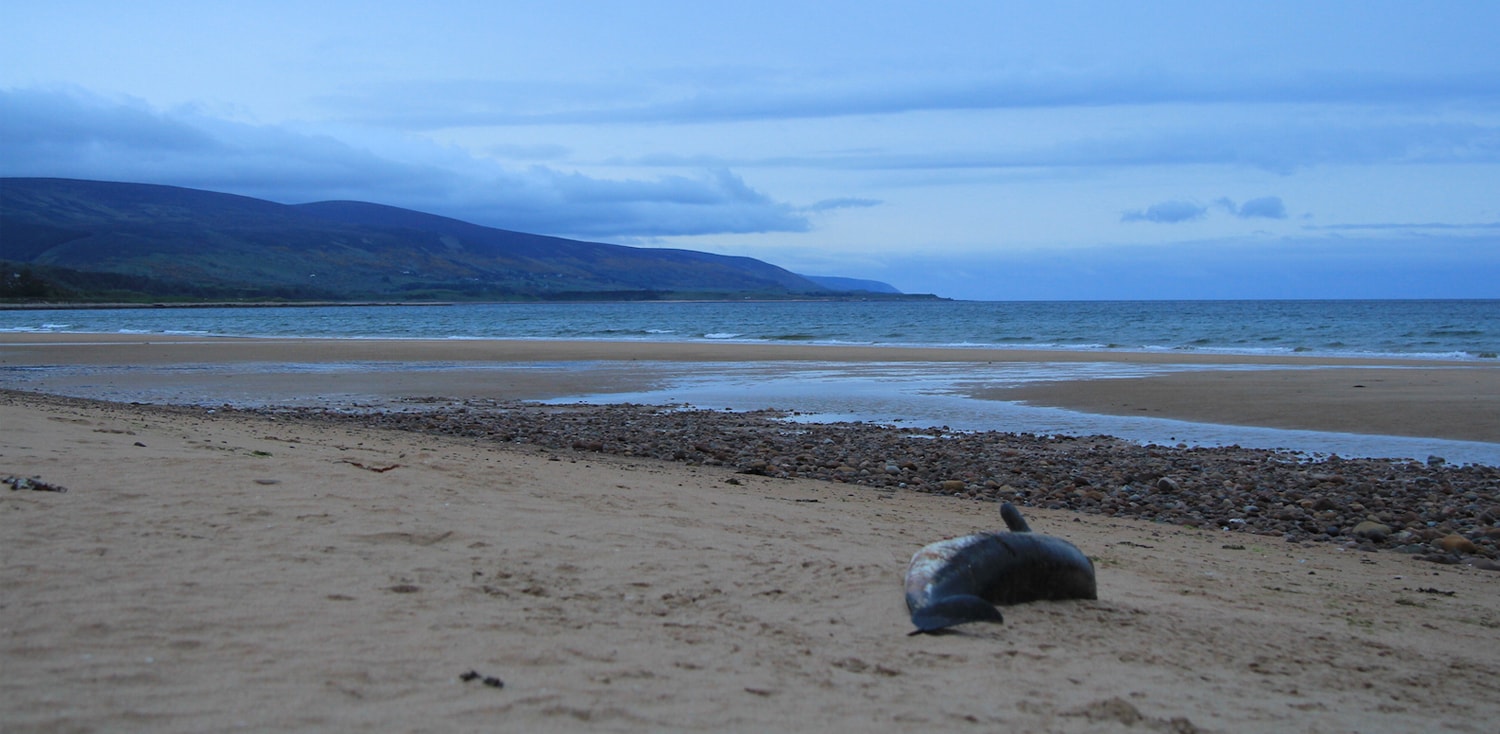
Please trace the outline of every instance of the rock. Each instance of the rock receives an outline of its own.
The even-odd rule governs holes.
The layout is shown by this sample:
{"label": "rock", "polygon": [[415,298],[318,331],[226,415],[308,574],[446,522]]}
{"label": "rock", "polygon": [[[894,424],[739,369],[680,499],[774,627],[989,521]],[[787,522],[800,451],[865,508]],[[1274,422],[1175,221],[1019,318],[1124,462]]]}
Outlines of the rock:
{"label": "rock", "polygon": [[[472,400],[455,407],[427,406],[415,398],[410,409],[349,412],[320,408],[247,411],[285,422],[356,423],[384,429],[418,431],[526,446],[558,462],[569,449],[710,465],[720,464],[753,474],[844,482],[882,492],[901,488],[1144,520],[1193,527],[1223,527],[1232,519],[1246,520],[1243,529],[1296,542],[1330,542],[1364,548],[1372,545],[1448,559],[1500,559],[1500,467],[1403,459],[1306,458],[1275,451],[1229,447],[1144,446],[1102,437],[1041,436],[993,431],[958,432],[943,428],[895,428],[863,423],[827,424],[786,422],[794,413],[770,410],[739,413],[646,405],[563,406]],[[1435,542],[1451,534],[1460,536],[1449,550]]]}
{"label": "rock", "polygon": [[1437,540],[1435,544],[1444,550],[1450,553],[1456,553],[1473,554],[1478,552],[1478,548],[1473,542],[1461,535],[1457,534],[1449,534]]}
{"label": "rock", "polygon": [[8,486],[14,491],[21,491],[25,490],[47,492],[66,493],[67,488],[41,481],[39,477],[33,477],[5,476],[0,482]]}
{"label": "rock", "polygon": [[1385,524],[1373,521],[1367,520],[1354,526],[1350,533],[1356,537],[1376,541],[1381,541],[1387,538],[1391,532],[1391,528]]}

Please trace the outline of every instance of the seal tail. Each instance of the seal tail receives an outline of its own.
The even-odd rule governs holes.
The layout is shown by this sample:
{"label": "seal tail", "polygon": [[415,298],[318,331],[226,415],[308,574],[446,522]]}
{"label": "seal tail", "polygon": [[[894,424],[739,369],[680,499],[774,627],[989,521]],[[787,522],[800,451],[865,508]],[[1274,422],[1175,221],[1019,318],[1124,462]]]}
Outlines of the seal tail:
{"label": "seal tail", "polygon": [[1017,508],[1009,502],[1001,504],[1000,511],[1002,518],[1010,531],[1020,533],[1031,532],[1031,529]]}
{"label": "seal tail", "polygon": [[912,621],[918,628],[908,635],[935,633],[956,625],[981,621],[1003,623],[1003,616],[994,605],[976,596],[968,595],[955,595],[936,600],[931,604],[912,613]]}

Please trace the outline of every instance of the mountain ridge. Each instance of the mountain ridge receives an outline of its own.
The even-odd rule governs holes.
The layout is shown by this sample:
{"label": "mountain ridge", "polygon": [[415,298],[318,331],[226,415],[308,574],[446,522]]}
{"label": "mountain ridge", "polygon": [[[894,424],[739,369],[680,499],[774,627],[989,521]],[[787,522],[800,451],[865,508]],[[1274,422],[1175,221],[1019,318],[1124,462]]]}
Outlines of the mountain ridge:
{"label": "mountain ridge", "polygon": [[368,202],[342,201],[283,204],[242,196],[174,186],[70,179],[0,178],[0,259],[12,263],[0,293],[13,299],[51,289],[54,295],[96,298],[122,294],[143,298],[365,300],[603,300],[705,297],[807,298],[892,297],[892,293],[839,288],[755,259],[676,249],[638,248],[504,230],[424,212]]}

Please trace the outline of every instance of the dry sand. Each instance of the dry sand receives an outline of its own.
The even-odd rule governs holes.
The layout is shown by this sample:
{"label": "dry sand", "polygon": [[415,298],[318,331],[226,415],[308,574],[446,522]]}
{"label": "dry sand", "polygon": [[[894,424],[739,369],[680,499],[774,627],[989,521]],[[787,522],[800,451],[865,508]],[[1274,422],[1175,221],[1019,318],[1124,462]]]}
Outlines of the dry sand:
{"label": "dry sand", "polygon": [[[953,635],[911,637],[900,586],[909,554],[931,540],[999,526],[994,504],[567,452],[551,453],[442,437],[0,393],[0,475],[38,476],[67,493],[1,490],[0,728],[9,731],[937,731],[1491,731],[1500,716],[1500,585],[1494,572],[1424,563],[1402,556],[1038,510],[1027,512],[1036,530],[1067,537],[1097,561],[1100,601],[1027,604],[1007,609],[1004,626],[972,625]],[[460,677],[469,670],[504,682],[503,689]]]}
{"label": "dry sand", "polygon": [[[871,731],[1491,731],[1500,714],[1500,587],[1494,572],[1424,563],[1403,555],[1029,509],[1036,530],[1067,537],[1097,561],[1101,600],[1009,607],[1004,626],[971,625],[950,636],[912,637],[900,586],[909,555],[927,542],[1000,525],[993,503],[734,474],[722,470],[289,420],[0,393],[0,476],[38,477],[69,492],[1,490],[0,729],[8,731]],[[274,398],[355,389],[377,394],[524,399],[647,387],[661,376],[631,363],[740,361],[1122,361],[1343,367],[1182,373],[1138,380],[1042,385],[992,397],[1235,423],[1496,441],[1496,365],[1147,354],[582,342],[265,340],[0,334],[0,367],[340,362],[481,362],[539,366],[494,376],[368,370],[234,376],[244,391]],[[124,371],[107,380],[161,384],[163,374]],[[607,364],[585,372],[546,369],[553,361]],[[226,380],[211,370],[166,380]]]}

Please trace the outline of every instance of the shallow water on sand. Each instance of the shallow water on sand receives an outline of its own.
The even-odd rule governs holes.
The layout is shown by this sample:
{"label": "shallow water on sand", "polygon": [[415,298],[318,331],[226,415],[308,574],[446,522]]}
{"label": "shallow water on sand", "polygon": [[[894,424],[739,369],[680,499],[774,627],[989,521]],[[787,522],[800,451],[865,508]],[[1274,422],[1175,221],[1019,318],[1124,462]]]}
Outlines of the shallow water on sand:
{"label": "shallow water on sand", "polygon": [[[796,410],[791,420],[812,422],[863,421],[909,427],[945,426],[957,431],[998,431],[1052,435],[1110,435],[1146,444],[1205,446],[1234,445],[1349,457],[1442,458],[1450,462],[1500,465],[1500,444],[1452,440],[1222,425],[1149,417],[1104,415],[1000,400],[978,399],[969,396],[977,390],[1072,378],[1104,379],[1146,376],[1205,366],[1119,364],[935,365],[930,364],[832,365],[779,369],[742,363],[715,365],[712,370],[674,376],[668,385],[649,391],[592,395],[555,399],[547,402],[681,404],[710,409],[750,410],[772,408]],[[1257,369],[1243,366],[1220,366],[1213,369]]]}
{"label": "shallow water on sand", "polygon": [[[617,384],[620,373],[650,374],[649,387],[607,393],[588,386],[545,403],[635,403],[735,410],[777,409],[794,412],[787,420],[811,422],[861,421],[915,428],[943,426],[960,431],[998,431],[1052,435],[1110,435],[1147,444],[1226,445],[1291,450],[1308,454],[1425,459],[1437,455],[1450,462],[1500,465],[1500,444],[1434,439],[1221,425],[1151,417],[1104,415],[971,397],[981,391],[1043,381],[1140,377],[1192,369],[1263,369],[1255,366],[1100,363],[1016,363],[619,362],[533,363],[373,362],[192,364],[116,367],[80,366],[0,369],[0,386],[115,401],[250,407],[285,405],[338,408],[378,408],[411,405],[363,380],[393,373],[416,374],[421,397],[479,397],[505,394],[518,380],[540,373],[568,373],[582,386]],[[451,387],[460,380],[472,388],[462,395]],[[268,375],[303,379],[256,381]]]}

